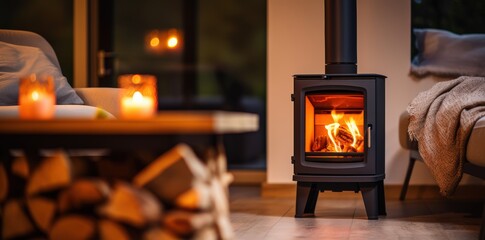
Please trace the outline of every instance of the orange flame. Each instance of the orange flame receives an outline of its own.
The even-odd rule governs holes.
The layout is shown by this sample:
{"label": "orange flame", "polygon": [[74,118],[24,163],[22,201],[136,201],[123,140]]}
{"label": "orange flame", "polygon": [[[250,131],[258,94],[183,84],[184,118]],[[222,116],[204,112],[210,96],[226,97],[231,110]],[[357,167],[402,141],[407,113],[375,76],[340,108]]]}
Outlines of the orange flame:
{"label": "orange flame", "polygon": [[[329,138],[332,143],[334,148],[334,152],[343,152],[343,147],[342,149],[343,144],[339,141],[337,137],[340,130],[341,123],[340,125],[339,121],[344,117],[344,113],[338,113],[334,110],[332,110],[331,113],[332,118],[335,122],[330,124],[325,125],[326,130],[327,128],[327,133]],[[351,116],[349,120],[345,120],[348,132],[350,132],[353,138],[353,141],[351,145],[352,147],[357,148],[357,144],[358,138],[362,138],[359,130],[355,121]]]}
{"label": "orange flame", "polygon": [[345,121],[348,128],[348,129],[352,135],[353,139],[352,147],[357,148],[356,144],[357,142],[357,137],[362,135],[360,133],[360,132],[356,124],[355,120],[351,117],[350,117],[349,121]]}
{"label": "orange flame", "polygon": [[337,134],[338,130],[338,129],[340,126],[341,125],[337,122],[338,123],[334,123],[326,125],[325,128],[327,129],[328,135],[334,147],[335,152],[342,152],[341,147],[340,149],[340,144],[335,138]]}

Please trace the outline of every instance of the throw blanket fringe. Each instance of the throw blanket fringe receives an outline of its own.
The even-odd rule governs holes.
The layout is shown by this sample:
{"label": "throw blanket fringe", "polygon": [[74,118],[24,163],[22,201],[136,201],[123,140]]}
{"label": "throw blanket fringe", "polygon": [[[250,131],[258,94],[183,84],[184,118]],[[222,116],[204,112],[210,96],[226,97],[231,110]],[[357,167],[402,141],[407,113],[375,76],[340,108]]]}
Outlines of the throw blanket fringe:
{"label": "throw blanket fringe", "polygon": [[456,79],[435,84],[432,88],[419,94],[410,104],[407,109],[410,115],[410,123],[408,127],[408,132],[411,139],[418,141],[419,151],[426,165],[428,166],[440,189],[440,193],[445,196],[449,196],[453,194],[463,174],[463,163],[465,159],[467,142],[472,129],[476,121],[485,115],[485,78],[481,77],[473,77],[463,76]]}

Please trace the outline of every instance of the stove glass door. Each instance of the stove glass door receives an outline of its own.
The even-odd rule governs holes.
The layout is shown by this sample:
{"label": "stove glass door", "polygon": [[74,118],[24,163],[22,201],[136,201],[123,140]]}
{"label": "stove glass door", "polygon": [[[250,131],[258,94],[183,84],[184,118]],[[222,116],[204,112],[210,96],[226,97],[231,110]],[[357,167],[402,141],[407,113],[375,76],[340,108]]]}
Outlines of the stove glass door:
{"label": "stove glass door", "polygon": [[324,92],[310,93],[305,96],[305,157],[307,161],[316,162],[360,162],[364,161],[365,143],[364,124],[365,120],[364,107],[364,94],[360,92],[346,91],[338,92]]}

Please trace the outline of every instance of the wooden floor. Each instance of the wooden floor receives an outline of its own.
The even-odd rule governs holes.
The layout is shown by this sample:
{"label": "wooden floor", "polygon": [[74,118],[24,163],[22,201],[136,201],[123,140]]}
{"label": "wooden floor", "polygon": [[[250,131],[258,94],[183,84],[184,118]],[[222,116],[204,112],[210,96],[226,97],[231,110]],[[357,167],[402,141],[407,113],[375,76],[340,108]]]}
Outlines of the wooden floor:
{"label": "wooden floor", "polygon": [[337,194],[335,193],[323,193],[317,203],[315,218],[294,218],[295,200],[287,198],[261,198],[259,187],[252,187],[232,186],[230,191],[231,220],[237,239],[259,240],[266,239],[375,239],[383,240],[388,239],[405,239],[420,240],[435,239],[439,240],[454,239],[460,240],[469,239],[478,239],[483,200],[408,200],[403,202],[396,200],[387,200],[387,216],[381,217],[377,220],[367,220],[363,203],[360,194],[356,194],[356,198],[350,199],[326,199],[324,194]]}

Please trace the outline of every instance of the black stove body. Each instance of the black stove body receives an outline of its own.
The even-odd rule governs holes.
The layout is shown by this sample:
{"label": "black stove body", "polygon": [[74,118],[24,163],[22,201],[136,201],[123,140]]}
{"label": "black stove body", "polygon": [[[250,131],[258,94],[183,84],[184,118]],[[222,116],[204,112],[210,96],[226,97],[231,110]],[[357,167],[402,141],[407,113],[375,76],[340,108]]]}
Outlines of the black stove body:
{"label": "black stove body", "polygon": [[383,181],[385,177],[385,76],[374,74],[357,74],[356,57],[356,0],[325,0],[326,74],[298,74],[294,76],[294,93],[292,97],[294,104],[294,153],[292,160],[294,167],[293,180],[297,182],[296,212],[295,217],[313,217],[319,192],[328,191],[361,191],[367,213],[368,219],[378,219],[378,215],[386,215]]}

